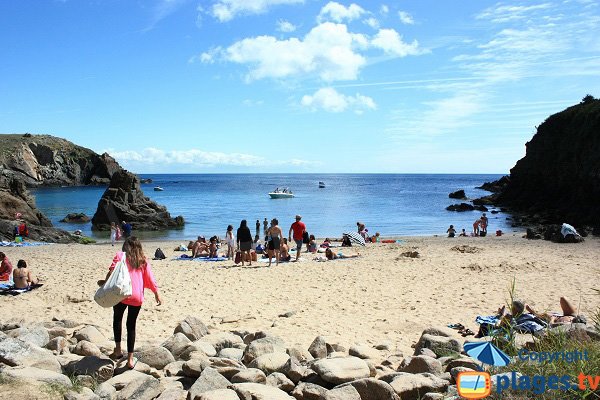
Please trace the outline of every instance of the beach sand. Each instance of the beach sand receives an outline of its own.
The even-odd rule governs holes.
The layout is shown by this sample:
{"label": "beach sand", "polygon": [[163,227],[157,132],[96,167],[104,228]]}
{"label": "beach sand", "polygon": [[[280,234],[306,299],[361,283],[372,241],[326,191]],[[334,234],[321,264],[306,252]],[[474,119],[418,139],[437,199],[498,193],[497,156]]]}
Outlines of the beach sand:
{"label": "beach sand", "polygon": [[[361,258],[323,262],[313,261],[314,255],[304,255],[302,262],[281,264],[268,269],[266,263],[256,262],[250,267],[235,266],[232,262],[175,261],[170,258],[183,253],[173,251],[179,242],[143,242],[146,254],[152,256],[157,247],[161,247],[169,259],[151,263],[162,293],[164,305],[156,306],[152,293],[146,290],[146,299],[138,321],[138,344],[160,343],[169,337],[180,320],[191,314],[221,330],[268,330],[285,339],[288,344],[307,348],[318,334],[339,337],[344,344],[364,343],[373,345],[389,341],[405,354],[412,354],[411,345],[417,341],[423,329],[460,322],[476,331],[475,316],[491,314],[507,301],[509,284],[515,279],[517,296],[541,311],[559,311],[558,300],[561,295],[570,298],[588,318],[600,304],[600,298],[591,288],[599,288],[600,265],[596,262],[600,258],[599,239],[589,237],[583,244],[557,244],[545,241],[529,241],[515,234],[500,237],[468,238],[423,237],[403,238],[400,244],[373,244],[363,248],[344,248],[343,253],[361,252]],[[109,244],[75,245],[54,245],[20,248],[2,248],[15,267],[18,259],[26,259],[34,275],[40,279],[44,287],[22,295],[0,297],[0,321],[46,322],[53,317],[98,325],[111,338],[112,310],[100,308],[93,300],[97,279],[103,279],[117,248]],[[474,253],[462,253],[451,248],[462,245],[473,247]],[[401,253],[415,250],[420,254],[419,258],[404,257]],[[297,312],[288,318],[278,316],[289,311]]]}

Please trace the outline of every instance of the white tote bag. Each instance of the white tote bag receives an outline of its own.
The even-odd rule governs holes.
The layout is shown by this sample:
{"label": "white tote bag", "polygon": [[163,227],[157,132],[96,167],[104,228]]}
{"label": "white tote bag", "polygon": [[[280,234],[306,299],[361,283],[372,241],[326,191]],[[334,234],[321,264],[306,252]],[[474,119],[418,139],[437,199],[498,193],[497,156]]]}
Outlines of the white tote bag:
{"label": "white tote bag", "polygon": [[114,306],[132,294],[132,289],[131,280],[126,261],[126,256],[124,252],[122,258],[117,263],[112,273],[103,286],[98,289],[93,299],[101,306],[107,308]]}

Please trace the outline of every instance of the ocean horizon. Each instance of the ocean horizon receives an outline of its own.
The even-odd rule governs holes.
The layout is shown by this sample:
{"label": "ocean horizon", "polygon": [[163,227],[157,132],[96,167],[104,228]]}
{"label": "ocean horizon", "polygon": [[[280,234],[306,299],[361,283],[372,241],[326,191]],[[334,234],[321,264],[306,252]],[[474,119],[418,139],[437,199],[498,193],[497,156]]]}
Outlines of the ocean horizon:
{"label": "ocean horizon", "polygon": [[[253,233],[256,220],[261,220],[261,237],[263,219],[278,218],[282,228],[286,233],[296,214],[302,215],[308,231],[318,237],[340,237],[343,232],[356,230],[356,221],[364,222],[372,235],[378,232],[384,237],[399,236],[445,235],[450,223],[459,231],[463,228],[470,232],[474,221],[481,215],[481,211],[463,212],[445,211],[446,206],[462,201],[448,198],[448,194],[463,188],[470,200],[490,193],[477,187],[486,182],[499,179],[503,174],[393,174],[285,173],[236,174],[222,173],[198,174],[143,174],[139,177],[152,179],[152,183],[141,185],[146,196],[167,208],[172,217],[183,215],[186,222],[184,229],[154,232],[135,232],[140,237],[150,239],[190,240],[199,235],[209,236],[216,235],[223,237],[229,223],[237,228],[242,219],[246,219]],[[41,187],[32,189],[38,207],[56,227],[70,231],[82,230],[84,234],[99,240],[108,239],[108,232],[91,231],[91,223],[77,224],[59,222],[69,213],[82,212],[92,218],[106,186],[77,186],[73,187]],[[498,210],[497,214],[488,213],[491,232],[500,229],[506,232],[514,230],[507,219],[509,215]],[[295,197],[291,199],[271,199],[267,193],[277,188],[288,188],[294,192]],[[153,191],[154,186],[161,186],[165,191]],[[319,181],[325,182],[326,188],[318,188]]]}

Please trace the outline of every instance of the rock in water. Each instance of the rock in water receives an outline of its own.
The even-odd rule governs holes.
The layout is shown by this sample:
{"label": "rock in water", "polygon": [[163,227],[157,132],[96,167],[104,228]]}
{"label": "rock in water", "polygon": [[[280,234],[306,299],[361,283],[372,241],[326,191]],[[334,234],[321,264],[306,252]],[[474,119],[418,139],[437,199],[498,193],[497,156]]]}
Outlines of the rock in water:
{"label": "rock in water", "polygon": [[456,191],[449,194],[449,198],[458,199],[464,200],[466,197],[465,191],[461,189],[461,190]]}
{"label": "rock in water", "polygon": [[185,224],[182,215],[172,219],[166,208],[156,203],[145,196],[141,188],[139,178],[134,174],[124,170],[114,172],[109,186],[100,200],[95,214],[92,219],[92,227],[96,230],[109,230],[111,222],[127,221],[133,225],[134,230],[148,231],[181,228]]}
{"label": "rock in water", "polygon": [[74,223],[86,223],[90,221],[89,217],[83,213],[69,213],[59,222]]}

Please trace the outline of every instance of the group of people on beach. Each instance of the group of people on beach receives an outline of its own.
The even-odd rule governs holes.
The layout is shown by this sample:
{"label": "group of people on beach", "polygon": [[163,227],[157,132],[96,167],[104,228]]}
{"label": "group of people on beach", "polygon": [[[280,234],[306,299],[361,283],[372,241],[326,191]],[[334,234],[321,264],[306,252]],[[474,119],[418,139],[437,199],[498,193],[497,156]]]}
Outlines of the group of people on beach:
{"label": "group of people on beach", "polygon": [[[470,236],[487,236],[487,230],[489,222],[485,212],[481,217],[476,220],[473,224],[473,231]],[[454,237],[457,235],[457,231],[454,227],[454,225],[450,225],[447,231],[448,237]],[[463,237],[469,236],[464,227],[458,236]]]}
{"label": "group of people on beach", "polygon": [[123,237],[126,239],[130,237],[132,233],[132,225],[126,221],[122,221],[119,227],[116,222],[111,222],[110,229],[110,233],[111,243],[114,247],[115,242],[119,240]]}

